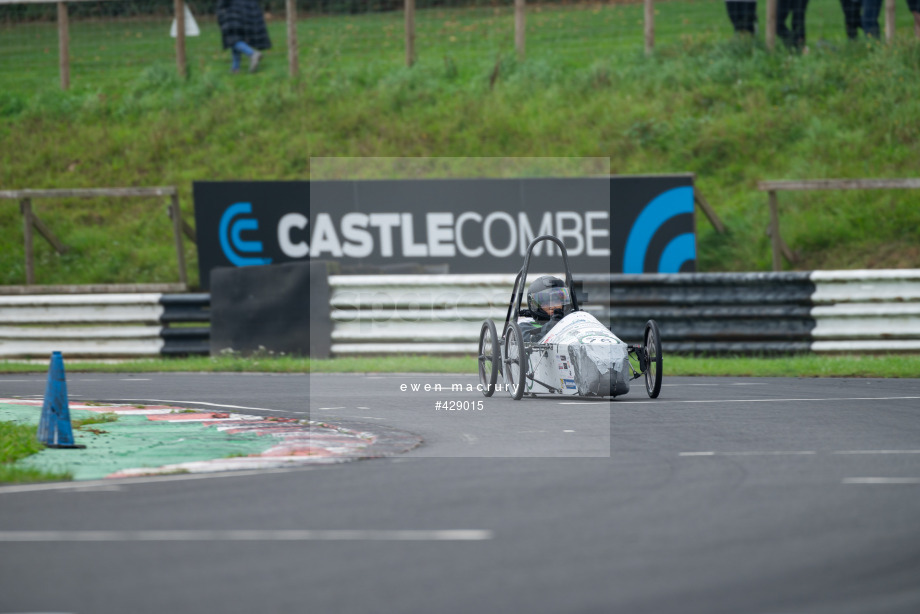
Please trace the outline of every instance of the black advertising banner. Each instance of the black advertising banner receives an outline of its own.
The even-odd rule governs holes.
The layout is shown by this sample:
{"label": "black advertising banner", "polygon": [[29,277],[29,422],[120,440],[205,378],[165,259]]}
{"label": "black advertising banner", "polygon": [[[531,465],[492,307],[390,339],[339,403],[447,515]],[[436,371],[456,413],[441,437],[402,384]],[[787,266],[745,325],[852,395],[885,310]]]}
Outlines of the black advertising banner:
{"label": "black advertising banner", "polygon": [[[514,273],[520,268],[522,257],[532,237],[552,233],[565,242],[573,273],[694,272],[696,252],[692,176],[677,176],[586,178],[398,180],[290,182],[197,182],[193,185],[201,286],[207,289],[211,268],[226,266],[247,266],[322,259],[340,262],[344,270],[385,270],[412,264],[451,273]],[[550,244],[542,244],[532,269],[558,267],[558,254],[552,253]]]}

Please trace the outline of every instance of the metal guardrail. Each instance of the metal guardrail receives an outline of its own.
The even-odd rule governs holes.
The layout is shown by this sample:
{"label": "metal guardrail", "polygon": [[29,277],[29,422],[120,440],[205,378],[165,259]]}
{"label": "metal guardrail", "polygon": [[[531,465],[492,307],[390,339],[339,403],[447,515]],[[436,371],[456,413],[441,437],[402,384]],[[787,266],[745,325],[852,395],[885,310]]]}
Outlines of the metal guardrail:
{"label": "metal guardrail", "polygon": [[920,269],[894,270],[815,271],[810,275],[817,288],[812,298],[812,314],[817,326],[812,332],[812,352],[920,352]]}
{"label": "metal guardrail", "polygon": [[[583,276],[579,279],[587,299],[582,306],[612,328],[615,333],[628,342],[638,342],[647,319],[659,321],[664,351],[679,353],[755,353],[920,351],[920,270],[810,271],[806,272]],[[514,275],[430,275],[426,276],[330,276],[333,355],[406,353],[474,354],[482,319],[503,320]]]}
{"label": "metal guardrail", "polygon": [[[640,342],[646,321],[651,318],[659,321],[666,350],[675,352],[752,351],[792,352],[809,350],[809,330],[815,326],[809,319],[809,299],[813,291],[806,274],[685,274],[677,275],[599,275],[582,277],[582,306],[628,342]],[[466,276],[392,276],[380,277],[330,276],[333,355],[405,352],[475,353],[481,321],[487,317],[500,322],[505,316],[514,275],[474,275]]]}
{"label": "metal guardrail", "polygon": [[[609,325],[616,334],[628,342],[639,342],[645,322],[652,317],[660,323],[663,349],[671,353],[920,352],[920,270],[859,270],[770,273],[582,276],[579,292],[585,309]],[[515,275],[425,275],[329,276],[333,355],[436,354],[475,354],[482,319],[503,320]],[[201,325],[210,321],[210,294],[121,294],[0,296],[0,358],[46,356],[56,349],[72,356],[128,356],[209,353],[209,327]]]}
{"label": "metal guardrail", "polygon": [[46,357],[54,350],[76,357],[119,357],[209,353],[209,327],[186,325],[207,323],[210,319],[208,294],[179,294],[135,293],[131,294],[84,294],[0,296],[0,358]]}

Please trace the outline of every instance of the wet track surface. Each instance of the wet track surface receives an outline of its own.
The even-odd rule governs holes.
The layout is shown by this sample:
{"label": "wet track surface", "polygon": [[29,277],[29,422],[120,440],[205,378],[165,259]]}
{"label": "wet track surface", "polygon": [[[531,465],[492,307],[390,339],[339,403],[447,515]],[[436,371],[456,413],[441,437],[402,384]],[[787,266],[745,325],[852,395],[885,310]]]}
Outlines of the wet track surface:
{"label": "wet track surface", "polygon": [[[249,413],[380,425],[421,435],[424,445],[402,456],[308,469],[217,477],[193,475],[29,490],[0,487],[0,612],[253,612],[257,611],[416,612],[917,612],[920,603],[920,380],[667,378],[660,400],[648,400],[639,381],[630,394],[610,403],[557,397],[513,401],[500,391],[492,399],[450,386],[476,385],[473,377],[441,375],[312,375],[146,374],[136,375],[69,374],[69,393],[80,400],[142,400],[243,407]],[[46,378],[40,375],[0,376],[0,396],[42,395]],[[481,402],[484,409],[437,410],[437,403]]]}

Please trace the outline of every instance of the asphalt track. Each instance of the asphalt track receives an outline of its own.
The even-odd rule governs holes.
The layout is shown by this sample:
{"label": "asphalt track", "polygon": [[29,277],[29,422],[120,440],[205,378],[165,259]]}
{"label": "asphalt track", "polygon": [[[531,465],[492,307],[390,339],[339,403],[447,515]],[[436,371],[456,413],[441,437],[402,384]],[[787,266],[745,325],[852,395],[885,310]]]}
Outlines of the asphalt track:
{"label": "asphalt track", "polygon": [[[666,378],[661,399],[648,401],[641,386],[613,403],[553,398],[512,401],[501,393],[488,400],[476,392],[413,392],[410,384],[476,384],[472,376],[148,374],[135,376],[70,374],[70,396],[85,400],[161,400],[245,407],[247,412],[382,425],[422,435],[423,446],[392,458],[267,473],[172,476],[115,482],[0,488],[0,612],[442,612],[815,613],[920,612],[920,380]],[[0,396],[42,395],[44,375],[0,376]],[[483,410],[437,411],[436,401],[484,401]]]}

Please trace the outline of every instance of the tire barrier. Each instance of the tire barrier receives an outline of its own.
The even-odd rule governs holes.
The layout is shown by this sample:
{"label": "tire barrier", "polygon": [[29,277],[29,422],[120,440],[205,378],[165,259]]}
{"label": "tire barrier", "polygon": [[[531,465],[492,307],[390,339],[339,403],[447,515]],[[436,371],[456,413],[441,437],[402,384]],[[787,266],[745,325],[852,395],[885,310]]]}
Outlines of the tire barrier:
{"label": "tire barrier", "polygon": [[[797,353],[920,352],[920,269],[760,273],[582,276],[579,301],[588,310],[628,343],[640,342],[645,321],[654,319],[659,323],[664,353]],[[499,326],[504,321],[514,275],[492,274],[488,275],[332,275],[328,277],[328,301],[316,292],[311,303],[311,343],[320,325],[334,356],[400,354],[476,355],[479,330],[484,319],[493,319]],[[145,294],[0,296],[0,358],[41,357],[57,350],[69,356],[131,356],[167,354],[208,354],[209,326],[192,326],[210,322],[210,294]],[[328,321],[323,323],[315,316],[329,305]]]}
{"label": "tire barrier", "polygon": [[0,358],[46,358],[55,350],[71,357],[119,357],[200,354],[208,354],[209,327],[195,324],[207,324],[210,319],[210,295],[205,293],[187,294],[134,293],[130,294],[69,294],[0,296]]}
{"label": "tire barrier", "polygon": [[815,286],[808,272],[784,273],[736,273],[632,276],[618,275],[583,279],[591,303],[603,306],[598,318],[609,323],[612,330],[628,342],[639,343],[646,322],[651,318],[659,323],[664,351],[676,353],[793,353],[810,351],[811,332],[816,325],[811,313],[811,298],[815,291]]}

